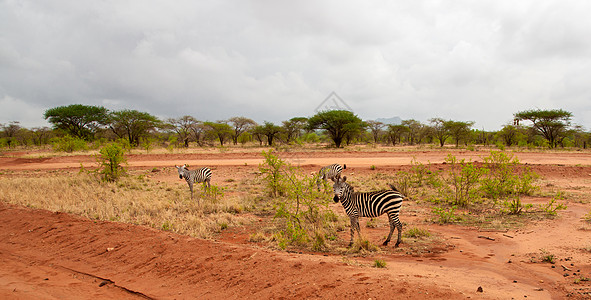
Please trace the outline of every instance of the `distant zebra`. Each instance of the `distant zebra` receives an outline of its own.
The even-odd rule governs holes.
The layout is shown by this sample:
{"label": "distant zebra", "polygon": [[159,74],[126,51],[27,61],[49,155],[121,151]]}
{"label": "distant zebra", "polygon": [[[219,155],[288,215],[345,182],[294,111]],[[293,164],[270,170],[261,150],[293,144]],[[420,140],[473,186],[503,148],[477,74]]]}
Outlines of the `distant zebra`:
{"label": "distant zebra", "polygon": [[212,173],[209,168],[205,167],[191,171],[185,165],[180,166],[175,166],[177,169],[179,174],[179,178],[182,179],[184,178],[188,184],[191,192],[191,199],[193,199],[193,183],[195,182],[199,183],[203,182],[206,190],[210,187],[210,181]]}
{"label": "distant zebra", "polygon": [[359,217],[377,217],[385,213],[388,215],[390,227],[389,235],[382,245],[386,246],[390,241],[395,227],[398,232],[398,238],[395,246],[398,247],[401,241],[402,224],[399,219],[399,214],[404,195],[397,191],[394,186],[390,185],[392,190],[379,191],[363,193],[354,191],[353,187],[346,183],[346,176],[342,178],[338,177],[333,186],[334,193],[335,195],[333,199],[336,203],[340,200],[351,222],[351,235],[350,246],[353,242],[354,232],[356,229],[360,237]]}
{"label": "distant zebra", "polygon": [[320,188],[322,181],[326,181],[330,179],[330,180],[335,181],[335,178],[340,177],[341,173],[343,169],[346,169],[346,163],[342,166],[338,164],[333,164],[324,167],[319,170],[319,175],[318,179],[317,184],[318,189],[320,190]]}

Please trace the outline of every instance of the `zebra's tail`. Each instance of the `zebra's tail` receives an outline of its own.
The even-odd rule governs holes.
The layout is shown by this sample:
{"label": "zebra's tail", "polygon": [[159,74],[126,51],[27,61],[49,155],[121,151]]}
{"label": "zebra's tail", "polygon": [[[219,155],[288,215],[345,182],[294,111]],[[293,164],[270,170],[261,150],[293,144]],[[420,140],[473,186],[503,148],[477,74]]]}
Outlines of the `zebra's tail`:
{"label": "zebra's tail", "polygon": [[394,191],[399,192],[396,187],[392,184],[388,183],[389,187]]}
{"label": "zebra's tail", "polygon": [[345,163],[343,166],[343,169],[346,169],[347,167]]}
{"label": "zebra's tail", "polygon": [[388,182],[389,187],[394,191],[398,193],[400,195],[401,195],[404,200],[410,199],[405,195],[401,193],[393,184],[389,183]]}

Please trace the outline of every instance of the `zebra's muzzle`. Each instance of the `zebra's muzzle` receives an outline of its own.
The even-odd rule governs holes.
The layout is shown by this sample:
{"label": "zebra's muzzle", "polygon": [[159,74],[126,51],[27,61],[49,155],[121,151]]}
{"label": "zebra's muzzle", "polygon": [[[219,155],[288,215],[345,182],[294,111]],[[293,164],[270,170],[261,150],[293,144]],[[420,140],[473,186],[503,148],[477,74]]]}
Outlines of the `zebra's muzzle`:
{"label": "zebra's muzzle", "polygon": [[180,177],[178,178],[183,179],[183,176],[181,175],[178,176]]}
{"label": "zebra's muzzle", "polygon": [[338,204],[339,198],[336,194],[333,198],[333,200],[336,204],[337,202]]}

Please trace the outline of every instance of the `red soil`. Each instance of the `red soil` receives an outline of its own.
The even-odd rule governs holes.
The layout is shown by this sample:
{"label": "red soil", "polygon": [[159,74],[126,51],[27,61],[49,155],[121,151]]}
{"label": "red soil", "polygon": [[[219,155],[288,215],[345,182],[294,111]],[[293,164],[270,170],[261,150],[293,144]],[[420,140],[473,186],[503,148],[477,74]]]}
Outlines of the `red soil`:
{"label": "red soil", "polygon": [[[406,254],[412,245],[403,242],[398,250],[388,245],[376,256],[363,258],[313,253],[291,253],[266,249],[247,241],[249,228],[230,228],[215,240],[201,240],[135,225],[94,221],[66,214],[13,206],[0,201],[0,299],[59,299],[94,298],[125,299],[129,298],[200,299],[240,298],[245,299],[341,298],[356,299],[461,299],[466,298],[499,299],[560,299],[568,296],[572,299],[591,299],[591,281],[574,282],[576,278],[591,278],[591,226],[581,218],[591,211],[591,152],[554,153],[515,153],[518,158],[543,177],[544,182],[584,201],[568,201],[568,209],[560,213],[558,218],[535,222],[524,228],[502,232],[480,232],[474,228],[451,225],[420,225],[442,237],[442,241],[434,245],[424,254]],[[282,153],[283,157],[311,171],[322,165],[337,162],[347,164],[346,174],[350,176],[372,172],[391,172],[408,166],[413,158],[423,163],[441,164],[448,152],[427,151],[387,152],[328,152]],[[175,154],[133,155],[128,157],[130,169],[145,170],[167,166],[166,171],[157,173],[151,180],[175,181],[182,185],[187,185],[175,176],[174,164],[206,165],[215,168],[215,183],[224,186],[224,178],[252,174],[262,159],[258,153],[212,153],[207,154]],[[40,172],[94,165],[94,159],[89,156],[79,156],[37,159],[12,157],[0,157],[0,170],[34,170]],[[362,232],[374,243],[379,244],[387,230],[385,225],[377,228],[362,227]],[[412,222],[426,218],[411,209],[402,210],[400,218],[404,222]],[[457,157],[478,161],[486,152],[453,152]],[[556,256],[556,264],[542,263],[538,259],[542,249]],[[370,267],[376,257],[387,262],[387,267],[382,269]],[[337,213],[345,214],[338,203],[332,207]],[[549,200],[532,198],[529,202],[544,203]],[[341,236],[344,244],[348,239],[348,231]],[[369,165],[377,166],[377,171],[370,170]]]}

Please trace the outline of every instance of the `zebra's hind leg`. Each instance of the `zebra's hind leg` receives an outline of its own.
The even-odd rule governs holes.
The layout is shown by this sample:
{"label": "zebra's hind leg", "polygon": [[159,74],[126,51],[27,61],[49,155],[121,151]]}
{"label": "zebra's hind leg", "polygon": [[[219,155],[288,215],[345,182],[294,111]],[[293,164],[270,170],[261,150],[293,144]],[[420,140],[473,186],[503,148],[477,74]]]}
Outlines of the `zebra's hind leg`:
{"label": "zebra's hind leg", "polygon": [[387,238],[383,243],[383,246],[387,246],[391,239],[392,233],[393,235],[394,228],[394,224],[390,223],[390,231]]}
{"label": "zebra's hind leg", "polygon": [[384,241],[383,246],[387,246],[391,239],[394,229],[396,228],[398,232],[397,241],[394,247],[398,247],[401,242],[402,225],[397,216],[391,217],[389,216],[390,231],[388,236],[386,240]]}
{"label": "zebra's hind leg", "polygon": [[395,247],[398,247],[401,242],[402,227],[402,223],[397,219],[396,220],[396,226],[398,233],[397,241],[395,245]]}

